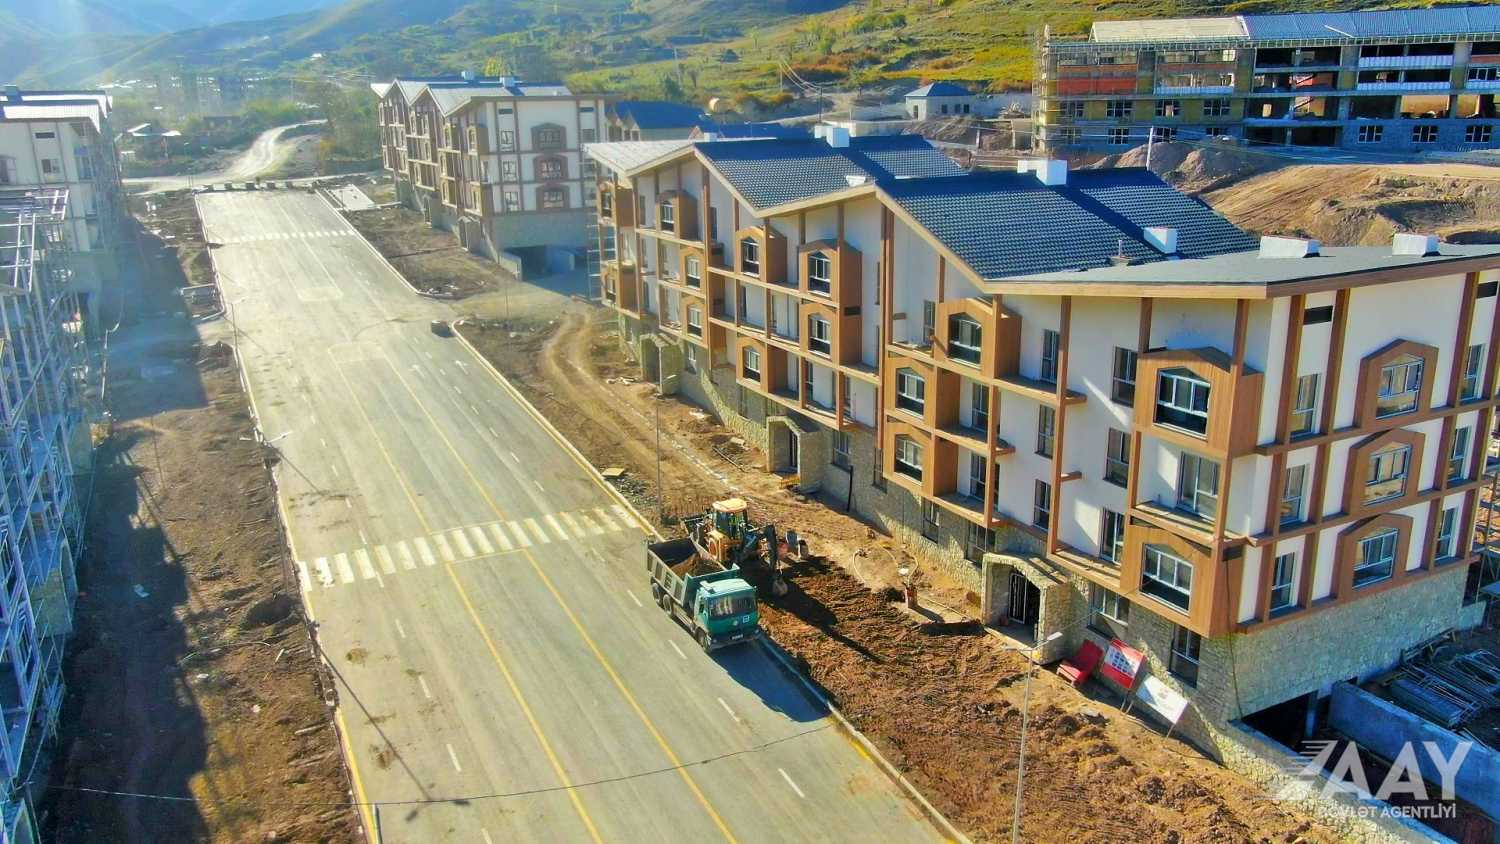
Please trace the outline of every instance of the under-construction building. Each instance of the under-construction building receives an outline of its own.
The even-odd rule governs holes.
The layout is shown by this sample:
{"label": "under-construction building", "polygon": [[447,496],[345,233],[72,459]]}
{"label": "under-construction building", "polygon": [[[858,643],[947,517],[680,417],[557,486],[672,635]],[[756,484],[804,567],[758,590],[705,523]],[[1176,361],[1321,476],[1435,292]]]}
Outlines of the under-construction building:
{"label": "under-construction building", "polygon": [[56,730],[63,694],[63,646],[72,628],[76,593],[75,554],[81,547],[88,488],[78,478],[90,468],[91,441],[84,411],[86,361],[83,326],[76,294],[71,291],[70,242],[64,231],[69,193],[64,189],[0,192],[0,512],[0,679],[0,844],[31,844],[37,840],[31,810],[33,784],[47,781],[48,749]]}

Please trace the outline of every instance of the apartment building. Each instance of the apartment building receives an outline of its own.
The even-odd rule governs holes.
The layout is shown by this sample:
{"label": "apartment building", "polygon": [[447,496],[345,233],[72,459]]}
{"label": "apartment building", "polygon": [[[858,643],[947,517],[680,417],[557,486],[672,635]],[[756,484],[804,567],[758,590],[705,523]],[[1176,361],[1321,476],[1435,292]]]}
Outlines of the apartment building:
{"label": "apartment building", "polygon": [[73,258],[68,191],[61,188],[0,192],[0,269],[7,285],[0,303],[0,505],[7,517],[0,521],[0,784],[0,843],[36,844],[32,806],[39,783],[46,783],[50,740],[55,734],[63,696],[62,660],[65,641],[71,632],[77,590],[74,555],[81,547],[88,490],[77,477],[90,465],[89,427],[83,413],[85,361],[81,296],[72,289]]}
{"label": "apartment building", "polygon": [[68,192],[67,220],[63,230],[72,243],[72,287],[90,318],[98,316],[101,296],[113,292],[111,282],[119,276],[119,252],[126,236],[124,226],[127,214],[113,132],[109,126],[110,99],[104,92],[81,90],[24,91],[8,85],[0,96],[0,190],[63,189]]}
{"label": "apartment building", "polygon": [[1375,152],[1486,149],[1500,142],[1495,98],[1500,89],[1500,6],[1444,6],[1430,9],[1095,22],[1086,40],[1045,36],[1039,51],[1034,100],[1038,147],[1050,151],[1115,151],[1145,142],[1151,130],[1157,139],[1227,137],[1257,144],[1334,147]]}
{"label": "apartment building", "polygon": [[548,250],[575,250],[587,244],[594,179],[582,154],[582,145],[604,137],[604,99],[592,96],[576,96],[564,85],[527,83],[509,77],[481,78],[468,74],[455,77],[403,79],[371,86],[379,98],[383,166],[395,178],[398,199],[426,216],[434,227],[453,232],[468,250],[498,261],[519,257],[529,265],[544,263],[557,256]]}
{"label": "apartment building", "polygon": [[1068,171],[1064,161],[1023,162],[1020,173],[965,174],[916,137],[854,138],[826,129],[817,140],[614,142],[588,148],[601,167],[599,198],[604,294],[647,378],[708,408],[766,451],[769,466],[827,502],[875,521],[985,595],[985,617],[1041,642],[1050,661],[1082,644],[1119,639],[1145,653],[1149,668],[1192,702],[1180,730],[1217,754],[1232,756],[1241,719],[1302,720],[1331,683],[1385,668],[1426,636],[1478,622],[1471,542],[1487,434],[1494,427],[1500,247],[1443,245],[1423,236],[1401,236],[1389,247],[1320,248],[1307,240],[1253,237],[1142,169]]}

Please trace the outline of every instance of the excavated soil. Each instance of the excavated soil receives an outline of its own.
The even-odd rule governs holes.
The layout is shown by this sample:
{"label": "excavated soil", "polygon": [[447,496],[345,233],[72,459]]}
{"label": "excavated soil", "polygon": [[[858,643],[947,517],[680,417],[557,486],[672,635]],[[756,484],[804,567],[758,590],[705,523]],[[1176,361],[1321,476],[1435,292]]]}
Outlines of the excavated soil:
{"label": "excavated soil", "polygon": [[[326,695],[331,695],[300,607],[279,523],[267,460],[275,458],[253,439],[253,423],[232,351],[224,345],[199,346],[184,319],[169,316],[184,276],[172,252],[152,245],[141,253],[149,259],[112,345],[108,407],[115,421],[112,436],[95,452],[98,470],[79,579],[76,629],[65,668],[68,693],[47,815],[52,840],[63,842],[349,842],[362,839]],[[179,195],[149,225],[160,230],[193,214],[191,201]],[[102,794],[98,790],[144,795],[136,797]]]}
{"label": "excavated soil", "polygon": [[[701,511],[709,501],[731,493],[748,498],[755,518],[798,530],[818,557],[790,568],[790,592],[778,598],[763,588],[762,622],[769,633],[946,816],[977,841],[1009,840],[1027,661],[966,616],[978,598],[935,572],[920,573],[922,604],[945,603],[944,612],[918,615],[889,600],[899,594],[897,567],[912,563],[899,544],[870,526],[823,503],[785,491],[778,476],[761,470],[764,457],[691,403],[653,398],[653,387],[635,381],[638,370],[622,353],[611,320],[596,310],[567,311],[555,324],[541,319],[524,328],[468,323],[460,329],[597,467],[625,469],[620,486],[647,515],[655,512],[656,413],[662,424],[663,531],[671,533],[677,516]],[[1033,675],[1021,839],[1048,842],[1172,841],[1176,842],[1335,841],[1338,836],[1268,799],[1258,788],[1142,722],[1119,713],[1116,700],[1088,698],[1043,669]],[[749,575],[765,586],[765,571]]]}
{"label": "excavated soil", "polygon": [[431,228],[421,215],[403,206],[343,213],[350,222],[412,285],[425,292],[459,298],[494,289],[500,280],[509,277],[498,265],[471,254],[460,244],[454,234]]}

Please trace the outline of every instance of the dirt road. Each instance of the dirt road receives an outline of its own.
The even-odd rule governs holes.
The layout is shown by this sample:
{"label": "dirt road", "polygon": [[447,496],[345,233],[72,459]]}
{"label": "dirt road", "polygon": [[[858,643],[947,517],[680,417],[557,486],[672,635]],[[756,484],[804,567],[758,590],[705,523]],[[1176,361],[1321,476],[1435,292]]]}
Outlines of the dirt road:
{"label": "dirt road", "polygon": [[149,194],[154,194],[190,188],[195,185],[236,181],[248,181],[272,171],[287,153],[292,142],[283,140],[282,136],[288,131],[299,126],[322,123],[324,121],[312,121],[306,123],[275,127],[260,134],[244,152],[227,167],[222,170],[179,176],[124,179],[127,190]]}

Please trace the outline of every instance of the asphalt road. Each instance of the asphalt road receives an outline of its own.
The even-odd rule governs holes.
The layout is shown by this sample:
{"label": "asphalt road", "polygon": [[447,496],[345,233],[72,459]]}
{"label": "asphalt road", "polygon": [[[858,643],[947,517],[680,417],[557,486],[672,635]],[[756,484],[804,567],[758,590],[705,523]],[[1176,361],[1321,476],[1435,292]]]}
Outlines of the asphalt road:
{"label": "asphalt road", "polygon": [[705,653],[649,599],[641,528],[456,340],[433,336],[428,320],[448,314],[449,306],[417,298],[338,214],[312,194],[264,191],[200,196],[207,238],[223,245],[214,250],[262,429],[282,454],[277,477],[307,605],[319,626],[321,644],[341,677],[339,717],[346,724],[360,798],[381,805],[368,813],[385,842],[622,841],[925,841],[940,837],[915,806],[758,647]]}

